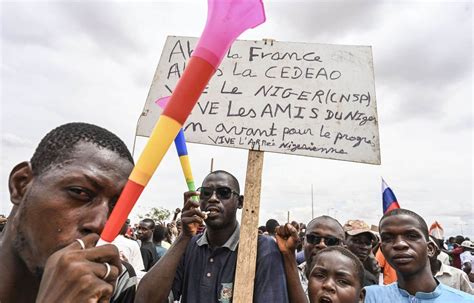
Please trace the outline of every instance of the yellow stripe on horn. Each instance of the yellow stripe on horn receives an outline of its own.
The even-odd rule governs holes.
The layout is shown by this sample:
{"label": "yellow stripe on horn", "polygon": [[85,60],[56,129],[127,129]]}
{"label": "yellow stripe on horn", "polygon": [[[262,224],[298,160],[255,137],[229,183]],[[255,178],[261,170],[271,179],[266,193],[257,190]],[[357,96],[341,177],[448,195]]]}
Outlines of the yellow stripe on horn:
{"label": "yellow stripe on horn", "polygon": [[163,158],[180,129],[182,125],[173,119],[165,115],[161,115],[138,161],[129,178],[131,180],[145,187]]}
{"label": "yellow stripe on horn", "polygon": [[189,159],[189,157],[188,155],[184,155],[179,157],[180,161],[183,171],[186,181],[194,180],[193,179],[193,177]]}

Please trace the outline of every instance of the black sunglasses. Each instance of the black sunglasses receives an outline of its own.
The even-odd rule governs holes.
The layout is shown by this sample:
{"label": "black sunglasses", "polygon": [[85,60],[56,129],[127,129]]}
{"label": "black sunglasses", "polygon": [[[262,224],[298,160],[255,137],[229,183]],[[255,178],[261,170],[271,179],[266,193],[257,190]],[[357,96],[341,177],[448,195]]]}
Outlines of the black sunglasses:
{"label": "black sunglasses", "polygon": [[332,237],[323,237],[312,234],[307,234],[306,237],[306,241],[311,244],[316,245],[314,244],[319,244],[323,238],[323,240],[325,245],[328,246],[335,246],[340,244],[341,242],[342,241],[338,238]]}
{"label": "black sunglasses", "polygon": [[231,188],[224,186],[215,188],[207,187],[201,187],[196,190],[201,193],[200,194],[200,199],[205,200],[206,200],[212,197],[213,193],[215,192],[217,196],[217,198],[225,200],[225,199],[229,199],[232,195],[233,194],[238,195],[240,194],[235,191],[234,192]]}

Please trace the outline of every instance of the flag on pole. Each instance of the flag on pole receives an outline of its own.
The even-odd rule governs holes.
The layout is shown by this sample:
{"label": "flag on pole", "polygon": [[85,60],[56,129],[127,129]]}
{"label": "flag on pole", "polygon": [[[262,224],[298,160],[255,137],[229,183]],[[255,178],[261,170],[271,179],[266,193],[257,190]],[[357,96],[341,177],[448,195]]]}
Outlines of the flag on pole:
{"label": "flag on pole", "polygon": [[394,194],[392,190],[388,186],[382,177],[382,188],[383,208],[383,212],[384,214],[393,209],[400,208],[397,199]]}
{"label": "flag on pole", "polygon": [[438,239],[444,239],[444,230],[440,224],[436,221],[431,225],[431,226],[429,230],[429,234],[435,238]]}

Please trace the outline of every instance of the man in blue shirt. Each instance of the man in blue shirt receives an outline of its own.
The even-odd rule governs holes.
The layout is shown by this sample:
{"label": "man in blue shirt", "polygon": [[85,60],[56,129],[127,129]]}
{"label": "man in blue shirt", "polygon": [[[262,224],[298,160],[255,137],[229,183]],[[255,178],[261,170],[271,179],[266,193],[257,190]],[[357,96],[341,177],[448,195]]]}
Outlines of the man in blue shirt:
{"label": "man in blue shirt", "polygon": [[[224,171],[216,171],[211,173],[204,179],[202,187],[196,192],[185,192],[185,204],[182,214],[182,232],[168,251],[146,276],[142,279],[138,290],[136,302],[165,302],[171,290],[174,299],[183,302],[232,302],[233,294],[233,285],[237,260],[237,252],[239,240],[239,226],[235,212],[243,206],[243,196],[239,194],[240,190],[238,182],[234,176]],[[257,259],[254,289],[254,302],[288,302],[286,281],[282,258],[275,241],[268,237],[258,236]],[[195,235],[203,219],[206,224],[205,234]],[[193,200],[191,196],[199,194],[199,203]]]}
{"label": "man in blue shirt", "polygon": [[394,209],[383,216],[379,224],[381,240],[380,248],[388,263],[396,270],[398,282],[383,286],[376,285],[365,287],[366,295],[365,302],[389,303],[406,302],[412,303],[437,302],[474,302],[474,296],[454,289],[440,283],[432,275],[429,261],[429,257],[435,253],[435,248],[433,243],[429,241],[428,227],[424,219],[414,212],[404,209]]}

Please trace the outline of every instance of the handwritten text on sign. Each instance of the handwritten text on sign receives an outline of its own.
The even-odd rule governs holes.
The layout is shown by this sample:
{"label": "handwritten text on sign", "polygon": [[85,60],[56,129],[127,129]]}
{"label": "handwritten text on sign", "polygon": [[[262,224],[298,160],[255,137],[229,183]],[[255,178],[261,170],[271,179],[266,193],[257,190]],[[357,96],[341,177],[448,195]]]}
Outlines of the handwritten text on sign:
{"label": "handwritten text on sign", "polygon": [[[187,141],[197,143],[309,156],[375,164],[380,164],[378,126],[371,47],[260,41],[236,41],[233,45],[187,120],[184,126]],[[155,101],[171,94],[197,42],[197,38],[179,37],[168,37],[138,126],[138,135],[149,136],[161,112]]]}

